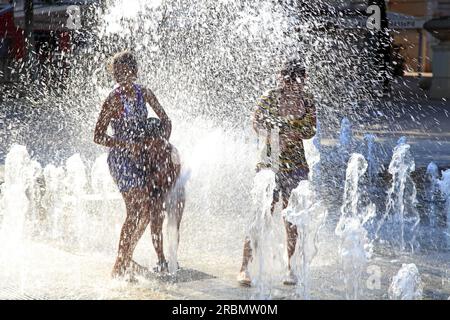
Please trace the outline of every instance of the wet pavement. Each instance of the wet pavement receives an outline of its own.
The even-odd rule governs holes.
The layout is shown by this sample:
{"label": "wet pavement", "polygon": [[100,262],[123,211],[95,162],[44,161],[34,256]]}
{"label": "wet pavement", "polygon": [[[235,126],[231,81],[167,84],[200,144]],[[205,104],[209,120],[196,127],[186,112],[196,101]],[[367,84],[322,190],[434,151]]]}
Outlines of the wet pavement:
{"label": "wet pavement", "polygon": [[[12,255],[0,257],[0,299],[213,299],[228,299],[233,300],[259,298],[258,289],[240,287],[235,280],[237,268],[236,257],[220,257],[203,254],[201,259],[192,257],[181,259],[182,269],[174,281],[162,280],[155,276],[149,277],[138,277],[136,282],[131,283],[123,280],[110,280],[109,274],[113,261],[105,256],[70,252],[44,243],[28,242],[23,246],[19,246],[22,250],[17,251]],[[404,263],[416,263],[424,284],[423,299],[447,300],[450,296],[450,253],[440,253],[393,255],[375,255],[367,266],[378,268],[381,276],[380,287],[368,285],[370,274],[363,274],[361,281],[362,293],[358,298],[363,299],[388,299],[388,289],[393,277]],[[345,292],[337,258],[329,254],[331,249],[319,245],[319,253],[311,267],[311,299],[345,299]],[[302,299],[296,293],[296,287],[284,286],[274,280],[270,293],[272,299]]]}

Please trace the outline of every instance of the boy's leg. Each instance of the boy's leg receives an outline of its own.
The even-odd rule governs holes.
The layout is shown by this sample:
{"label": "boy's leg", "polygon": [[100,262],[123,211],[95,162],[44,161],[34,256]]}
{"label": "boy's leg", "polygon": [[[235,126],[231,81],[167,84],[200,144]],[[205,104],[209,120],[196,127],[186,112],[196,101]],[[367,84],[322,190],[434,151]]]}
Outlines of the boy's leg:
{"label": "boy's leg", "polygon": [[164,253],[163,246],[163,231],[162,233],[164,219],[163,206],[163,198],[160,196],[154,198],[153,207],[150,214],[150,224],[152,240],[153,245],[157,255],[159,271],[165,271],[167,268],[167,264]]}
{"label": "boy's leg", "polygon": [[[298,236],[298,231],[296,225],[289,222],[284,219],[286,233],[288,261],[288,271],[286,276],[283,282],[286,285],[297,285],[297,278],[291,268],[292,267],[291,260],[295,252]],[[283,209],[287,208],[289,201],[290,196],[293,190],[299,185],[300,181],[308,179],[308,169],[301,168],[296,170],[292,172],[287,173],[282,183],[282,190],[281,190],[283,201]]]}

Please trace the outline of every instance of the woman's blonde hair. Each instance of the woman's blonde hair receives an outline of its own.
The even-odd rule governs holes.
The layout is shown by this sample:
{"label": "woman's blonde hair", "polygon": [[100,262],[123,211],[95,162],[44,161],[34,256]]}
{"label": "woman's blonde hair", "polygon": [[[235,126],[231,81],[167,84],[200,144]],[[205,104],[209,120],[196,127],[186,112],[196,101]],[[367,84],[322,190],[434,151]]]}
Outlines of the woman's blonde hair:
{"label": "woman's blonde hair", "polygon": [[118,66],[126,66],[133,75],[137,76],[138,70],[138,65],[137,61],[132,52],[128,50],[124,50],[115,54],[112,58],[112,60],[108,67],[109,70],[115,78],[117,78]]}

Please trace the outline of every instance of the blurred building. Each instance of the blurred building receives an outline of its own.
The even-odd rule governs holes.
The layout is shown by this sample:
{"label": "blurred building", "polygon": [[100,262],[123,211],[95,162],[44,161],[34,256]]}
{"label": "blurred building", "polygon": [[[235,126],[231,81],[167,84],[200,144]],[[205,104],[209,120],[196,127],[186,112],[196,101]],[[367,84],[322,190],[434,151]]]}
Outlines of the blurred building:
{"label": "blurred building", "polygon": [[[84,18],[84,12],[87,12],[90,5],[98,3],[101,1],[85,0],[72,1],[62,0],[48,0],[44,1],[33,1],[34,6],[33,15],[33,24],[34,56],[43,70],[48,65],[60,63],[63,58],[72,49],[75,39],[74,34],[80,30],[71,26],[69,22],[71,6],[75,5],[79,7],[82,14],[80,18]],[[24,31],[25,19],[24,4],[25,0],[0,0],[0,83],[13,81],[12,76],[16,73],[13,69],[14,62],[21,61],[25,53],[25,44]],[[83,20],[82,27],[86,24]]]}
{"label": "blurred building", "polygon": [[[405,62],[405,66],[407,71],[414,74],[432,72],[432,49],[433,45],[437,44],[437,40],[428,32],[424,29],[424,23],[433,18],[450,16],[450,0],[386,0],[387,12],[387,16],[389,23],[389,28],[392,30],[391,35],[394,41],[394,46],[401,54]],[[364,12],[368,6],[369,0],[334,0],[333,2],[342,8]],[[364,25],[365,21],[361,21],[360,26]]]}
{"label": "blurred building", "polygon": [[[423,26],[419,29],[406,29],[397,31],[393,35],[395,43],[401,45],[403,49],[402,52],[406,60],[407,66],[409,70],[414,70],[418,72],[432,72],[432,46],[436,44],[437,40],[430,35],[425,29],[424,31]],[[426,21],[438,17],[450,16],[450,0],[391,0],[387,2],[389,11],[412,17],[418,20],[422,19]]]}

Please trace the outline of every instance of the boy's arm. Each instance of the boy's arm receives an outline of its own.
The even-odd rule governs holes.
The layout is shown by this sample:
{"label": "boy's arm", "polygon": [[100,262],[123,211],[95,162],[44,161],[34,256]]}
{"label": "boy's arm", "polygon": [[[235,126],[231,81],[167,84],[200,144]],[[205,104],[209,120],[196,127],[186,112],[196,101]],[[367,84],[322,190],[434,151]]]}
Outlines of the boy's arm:
{"label": "boy's arm", "polygon": [[258,133],[258,131],[263,129],[270,130],[274,124],[272,119],[276,101],[272,91],[268,91],[268,92],[262,95],[258,100],[254,110],[252,119],[253,125],[254,130]]}
{"label": "boy's arm", "polygon": [[317,120],[316,117],[316,110],[312,96],[307,96],[304,101],[305,101],[306,114],[302,118],[288,121],[288,125],[293,129],[298,131],[301,135],[303,139],[309,139],[313,137],[316,133]]}

